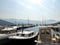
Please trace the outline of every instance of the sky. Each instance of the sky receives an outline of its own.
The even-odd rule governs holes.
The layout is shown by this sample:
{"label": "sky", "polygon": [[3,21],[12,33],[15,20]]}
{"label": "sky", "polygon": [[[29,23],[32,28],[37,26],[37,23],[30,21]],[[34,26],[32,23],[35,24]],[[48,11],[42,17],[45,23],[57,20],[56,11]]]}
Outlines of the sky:
{"label": "sky", "polygon": [[59,20],[60,22],[60,0],[0,0],[0,19],[7,19],[11,18],[18,19],[28,19],[29,18],[31,20]]}

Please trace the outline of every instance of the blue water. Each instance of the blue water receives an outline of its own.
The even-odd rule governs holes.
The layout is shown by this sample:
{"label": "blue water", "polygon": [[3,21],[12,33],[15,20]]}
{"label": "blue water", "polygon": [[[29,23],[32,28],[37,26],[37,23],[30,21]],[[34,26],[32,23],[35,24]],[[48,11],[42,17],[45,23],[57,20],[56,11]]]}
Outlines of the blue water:
{"label": "blue water", "polygon": [[39,31],[39,26],[35,26],[37,27],[26,28],[25,30],[31,30],[37,32]]}

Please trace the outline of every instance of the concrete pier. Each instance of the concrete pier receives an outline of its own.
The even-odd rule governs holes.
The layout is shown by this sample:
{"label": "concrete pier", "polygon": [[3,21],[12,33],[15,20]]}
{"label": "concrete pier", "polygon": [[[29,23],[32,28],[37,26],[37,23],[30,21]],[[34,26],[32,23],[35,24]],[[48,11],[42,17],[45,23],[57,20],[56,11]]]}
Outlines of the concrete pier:
{"label": "concrete pier", "polygon": [[[41,45],[41,44],[44,43],[43,45],[55,45],[60,43],[57,42],[57,39],[55,40],[56,37],[53,36],[57,34],[60,34],[59,31],[56,34],[52,32],[52,29],[60,28],[60,26],[41,26],[39,27],[39,36],[38,37],[37,45]],[[42,43],[39,43],[41,41]],[[56,41],[55,43],[53,42]],[[53,40],[54,40],[54,41]]]}

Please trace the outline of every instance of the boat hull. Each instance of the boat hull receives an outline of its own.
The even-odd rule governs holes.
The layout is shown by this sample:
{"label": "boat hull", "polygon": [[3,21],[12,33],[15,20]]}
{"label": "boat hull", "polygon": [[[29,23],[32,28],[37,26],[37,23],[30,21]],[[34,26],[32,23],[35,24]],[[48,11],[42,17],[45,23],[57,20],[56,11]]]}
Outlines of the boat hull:
{"label": "boat hull", "polygon": [[10,44],[17,45],[17,44],[24,45],[35,45],[36,44],[35,41],[36,40],[38,35],[35,36],[35,37],[27,39],[8,39],[10,40]]}
{"label": "boat hull", "polygon": [[8,39],[8,38],[4,39],[1,39],[0,41],[0,45],[4,45],[10,42]]}

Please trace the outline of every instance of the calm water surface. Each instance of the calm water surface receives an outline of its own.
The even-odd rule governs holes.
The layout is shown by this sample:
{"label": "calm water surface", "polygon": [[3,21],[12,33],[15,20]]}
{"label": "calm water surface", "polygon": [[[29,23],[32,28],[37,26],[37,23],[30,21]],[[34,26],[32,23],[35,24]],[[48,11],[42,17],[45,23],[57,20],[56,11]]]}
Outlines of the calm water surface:
{"label": "calm water surface", "polygon": [[35,26],[37,27],[26,28],[25,30],[32,30],[36,32],[40,31],[39,30],[39,26]]}

